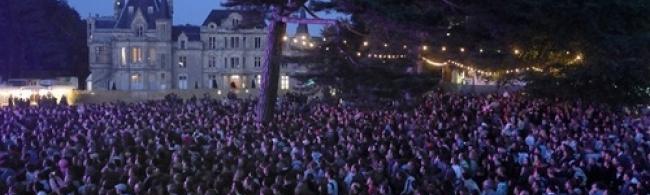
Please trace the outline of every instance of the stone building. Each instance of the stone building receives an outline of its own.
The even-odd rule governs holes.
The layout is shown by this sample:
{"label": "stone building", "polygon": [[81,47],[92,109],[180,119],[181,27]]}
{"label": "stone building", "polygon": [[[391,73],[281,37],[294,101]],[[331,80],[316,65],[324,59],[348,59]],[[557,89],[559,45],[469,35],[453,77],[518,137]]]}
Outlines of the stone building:
{"label": "stone building", "polygon": [[[91,74],[87,81],[89,90],[144,91],[178,89],[211,89],[227,91],[236,90],[257,90],[260,80],[261,66],[264,60],[264,51],[266,43],[267,26],[262,13],[252,11],[230,10],[212,10],[201,25],[189,25],[173,26],[173,0],[114,0],[114,16],[98,16],[88,19],[88,43]],[[280,90],[288,91],[300,82],[292,78],[296,73],[304,72],[305,68],[296,64],[281,64]],[[285,55],[298,55],[302,49],[314,48],[316,38],[310,37],[306,25],[300,25],[296,35],[301,37],[298,43],[304,47],[289,46],[284,49]]]}

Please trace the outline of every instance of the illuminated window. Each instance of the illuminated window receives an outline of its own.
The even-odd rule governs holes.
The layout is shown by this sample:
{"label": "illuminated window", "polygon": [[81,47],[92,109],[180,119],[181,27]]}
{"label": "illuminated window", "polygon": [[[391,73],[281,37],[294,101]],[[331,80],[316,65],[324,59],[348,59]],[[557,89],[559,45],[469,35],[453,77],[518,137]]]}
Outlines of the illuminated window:
{"label": "illuminated window", "polygon": [[184,68],[187,67],[187,57],[185,56],[179,56],[178,63],[178,64],[180,68]]}
{"label": "illuminated window", "polygon": [[257,75],[256,77],[256,81],[258,85],[261,84],[261,75]]}
{"label": "illuminated window", "polygon": [[131,75],[131,85],[132,89],[137,90],[143,90],[144,88],[144,84],[143,80],[142,75],[141,73],[135,73]]}
{"label": "illuminated window", "polygon": [[287,76],[281,76],[281,89],[284,90],[288,90],[289,88],[289,77]]}
{"label": "illuminated window", "polygon": [[120,62],[121,60],[121,65],[125,66],[127,63],[127,53],[126,49],[127,51],[126,47],[122,47],[121,50],[121,58]]}
{"label": "illuminated window", "polygon": [[131,59],[132,63],[142,63],[143,61],[143,53],[141,48],[136,47],[131,49]]}

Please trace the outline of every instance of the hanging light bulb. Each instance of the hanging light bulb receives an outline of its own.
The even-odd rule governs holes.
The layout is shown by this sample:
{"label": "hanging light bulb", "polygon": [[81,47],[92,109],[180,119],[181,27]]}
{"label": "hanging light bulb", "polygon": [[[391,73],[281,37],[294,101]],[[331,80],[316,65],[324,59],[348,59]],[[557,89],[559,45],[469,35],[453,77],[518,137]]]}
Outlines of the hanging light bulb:
{"label": "hanging light bulb", "polygon": [[359,56],[361,56],[361,52],[357,52],[357,56],[361,57]]}
{"label": "hanging light bulb", "polygon": [[363,46],[368,46],[368,42],[366,41],[364,41],[363,44]]}
{"label": "hanging light bulb", "polygon": [[388,44],[386,43],[384,43],[384,47],[388,47]]}
{"label": "hanging light bulb", "polygon": [[428,50],[428,46],[427,45],[423,45],[425,46],[422,46],[422,50],[427,51]]}
{"label": "hanging light bulb", "polygon": [[283,41],[287,41],[288,39],[288,37],[287,36],[283,36]]}
{"label": "hanging light bulb", "polygon": [[479,52],[482,53],[485,51],[482,49],[480,49]]}
{"label": "hanging light bulb", "polygon": [[461,47],[460,50],[460,52],[465,52],[465,48]]}
{"label": "hanging light bulb", "polygon": [[520,50],[519,49],[515,49],[514,52],[514,54],[518,55],[519,53],[520,55]]}
{"label": "hanging light bulb", "polygon": [[442,46],[444,47],[441,47],[441,51],[443,51],[443,52],[447,50],[446,46]]}

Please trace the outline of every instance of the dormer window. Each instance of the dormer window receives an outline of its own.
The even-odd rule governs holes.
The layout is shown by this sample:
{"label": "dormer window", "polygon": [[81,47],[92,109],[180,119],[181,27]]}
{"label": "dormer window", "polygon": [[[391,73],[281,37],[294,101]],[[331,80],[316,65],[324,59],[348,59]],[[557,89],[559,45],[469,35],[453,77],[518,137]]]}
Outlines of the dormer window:
{"label": "dormer window", "polygon": [[134,7],[133,6],[129,6],[128,9],[129,14],[133,14],[134,12]]}
{"label": "dormer window", "polygon": [[154,10],[155,9],[151,6],[150,6],[147,8],[148,14],[153,14]]}
{"label": "dormer window", "polygon": [[181,49],[185,49],[186,47],[186,41],[185,40],[181,40],[180,43],[180,47]]}
{"label": "dormer window", "polygon": [[138,26],[136,32],[136,36],[139,37],[143,37],[144,35],[144,27],[142,26]]}

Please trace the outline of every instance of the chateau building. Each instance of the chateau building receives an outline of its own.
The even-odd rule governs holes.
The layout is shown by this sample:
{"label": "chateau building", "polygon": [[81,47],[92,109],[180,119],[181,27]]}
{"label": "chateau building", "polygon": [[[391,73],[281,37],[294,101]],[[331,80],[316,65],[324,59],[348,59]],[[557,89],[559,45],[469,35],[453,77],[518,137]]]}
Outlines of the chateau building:
{"label": "chateau building", "polygon": [[[227,91],[236,90],[257,90],[260,81],[261,67],[265,57],[264,53],[267,37],[267,26],[263,14],[255,11],[227,10],[212,10],[201,25],[189,25],[173,26],[173,0],[114,0],[114,16],[99,16],[88,18],[88,40],[90,67],[91,74],[87,80],[87,86],[91,90],[147,91],[175,89],[211,89]],[[299,25],[295,37],[290,38],[296,45],[289,44],[284,50],[285,55],[299,55],[301,50],[313,48],[317,38],[310,36],[306,25]],[[289,91],[300,83],[292,77],[297,73],[304,72],[306,67],[296,64],[281,64],[280,90]]]}

